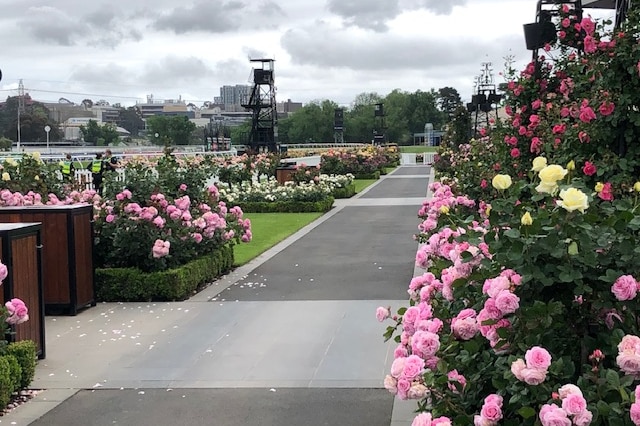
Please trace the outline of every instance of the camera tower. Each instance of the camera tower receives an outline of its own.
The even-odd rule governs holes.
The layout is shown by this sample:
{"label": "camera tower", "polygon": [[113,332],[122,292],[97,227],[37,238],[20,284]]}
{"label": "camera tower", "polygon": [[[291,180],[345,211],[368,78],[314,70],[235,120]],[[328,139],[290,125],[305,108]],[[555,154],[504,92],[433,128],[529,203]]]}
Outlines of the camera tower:
{"label": "camera tower", "polygon": [[252,112],[252,125],[249,137],[249,146],[254,153],[263,152],[277,152],[277,129],[276,88],[274,82],[274,59],[250,59],[250,62],[256,65],[253,69],[253,86],[248,100],[242,103],[242,107]]}

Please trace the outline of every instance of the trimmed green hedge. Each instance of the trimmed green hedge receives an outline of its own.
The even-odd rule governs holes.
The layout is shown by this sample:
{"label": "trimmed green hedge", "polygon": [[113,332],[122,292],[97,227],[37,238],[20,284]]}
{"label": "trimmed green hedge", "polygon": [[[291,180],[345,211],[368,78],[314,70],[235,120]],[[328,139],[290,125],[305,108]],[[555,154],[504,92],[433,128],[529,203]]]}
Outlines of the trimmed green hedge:
{"label": "trimmed green hedge", "polygon": [[376,172],[368,173],[356,174],[355,177],[355,179],[376,179],[376,180],[380,178],[380,171],[374,171]]}
{"label": "trimmed green hedge", "polygon": [[292,213],[315,212],[327,212],[332,208],[334,201],[334,197],[330,196],[324,200],[313,202],[283,201],[271,202],[249,202],[235,203],[246,213],[273,213],[288,212]]}
{"label": "trimmed green hedge", "polygon": [[234,261],[232,247],[225,246],[208,255],[192,261],[180,267],[158,272],[145,273],[136,268],[114,268],[96,269],[96,297],[98,301],[122,301],[166,301],[185,300],[194,294],[200,286],[213,280],[231,269]]}
{"label": "trimmed green hedge", "polygon": [[351,183],[351,184],[345,187],[341,188],[337,188],[333,190],[332,194],[335,199],[338,199],[349,198],[355,195],[356,193],[356,187],[354,183]]}
{"label": "trimmed green hedge", "polygon": [[27,340],[10,343],[7,349],[7,353],[15,357],[21,368],[21,378],[19,382],[19,388],[28,388],[35,376],[37,353],[37,347],[34,341],[28,340]]}

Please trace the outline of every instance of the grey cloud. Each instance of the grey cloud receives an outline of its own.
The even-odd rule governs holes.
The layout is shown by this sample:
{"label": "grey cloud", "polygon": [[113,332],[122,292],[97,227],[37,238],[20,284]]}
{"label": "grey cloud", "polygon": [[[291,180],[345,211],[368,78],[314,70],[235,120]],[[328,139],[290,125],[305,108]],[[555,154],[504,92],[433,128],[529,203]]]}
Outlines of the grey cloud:
{"label": "grey cloud", "polygon": [[486,42],[473,39],[435,38],[408,39],[400,37],[377,34],[362,38],[349,37],[345,32],[340,32],[320,23],[308,30],[290,30],[282,36],[281,43],[295,64],[335,68],[345,68],[364,71],[369,70],[379,71],[400,69],[405,70],[409,69],[418,70],[443,69],[462,64],[480,64],[488,52],[495,52],[498,45],[506,53],[510,47],[515,51],[520,50],[522,43],[521,36]]}
{"label": "grey cloud", "polygon": [[86,15],[85,19],[91,24],[93,25],[106,27],[110,25],[116,21],[116,14],[113,10],[107,9],[103,9],[96,11],[92,12]]}
{"label": "grey cloud", "polygon": [[328,0],[328,7],[329,11],[343,18],[347,24],[379,32],[383,32],[387,30],[386,22],[396,17],[400,12],[399,4],[398,0]]}
{"label": "grey cloud", "polygon": [[47,6],[33,7],[28,10],[29,17],[21,20],[20,26],[40,41],[67,46],[75,45],[84,37],[86,37],[90,30],[86,24],[80,23],[56,8]]}
{"label": "grey cloud", "polygon": [[216,33],[228,32],[237,29],[241,20],[241,16],[235,16],[234,12],[240,10],[244,7],[243,3],[235,1],[220,4],[221,5],[206,1],[202,1],[189,8],[176,8],[168,13],[162,15],[153,23],[153,27],[158,30],[171,30],[177,34],[182,34],[195,31],[200,31]]}
{"label": "grey cloud", "polygon": [[170,85],[180,83],[187,83],[206,79],[212,77],[215,73],[202,59],[191,56],[185,58],[173,56],[169,56],[153,63],[147,63],[145,68],[141,77],[143,81],[151,83],[155,85],[162,84]]}
{"label": "grey cloud", "polygon": [[448,15],[452,13],[454,6],[462,6],[467,4],[467,0],[401,0],[401,6],[403,10],[410,10],[425,9],[439,15]]}
{"label": "grey cloud", "polygon": [[274,16],[279,16],[284,17],[287,15],[282,8],[276,3],[272,1],[268,0],[259,5],[258,9],[258,13],[265,16],[269,17]]}

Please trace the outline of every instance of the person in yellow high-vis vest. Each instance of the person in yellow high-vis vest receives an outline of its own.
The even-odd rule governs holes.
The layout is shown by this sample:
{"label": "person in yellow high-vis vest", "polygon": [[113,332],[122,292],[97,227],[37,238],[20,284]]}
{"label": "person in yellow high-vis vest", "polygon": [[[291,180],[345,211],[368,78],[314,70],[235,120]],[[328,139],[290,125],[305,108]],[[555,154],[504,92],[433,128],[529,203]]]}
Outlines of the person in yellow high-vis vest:
{"label": "person in yellow high-vis vest", "polygon": [[102,182],[104,166],[103,164],[102,153],[97,153],[95,157],[87,166],[87,170],[91,171],[92,175],[92,181],[94,189],[98,194],[102,195]]}
{"label": "person in yellow high-vis vest", "polygon": [[70,154],[67,154],[64,160],[60,163],[62,176],[65,183],[72,183],[75,179],[75,167]]}

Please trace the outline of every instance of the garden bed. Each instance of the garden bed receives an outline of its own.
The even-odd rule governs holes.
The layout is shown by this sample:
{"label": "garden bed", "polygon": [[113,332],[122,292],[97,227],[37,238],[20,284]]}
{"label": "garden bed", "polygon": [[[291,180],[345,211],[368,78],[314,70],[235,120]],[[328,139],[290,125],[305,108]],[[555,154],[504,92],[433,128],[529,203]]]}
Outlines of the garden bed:
{"label": "garden bed", "polygon": [[355,179],[376,179],[374,180],[380,179],[380,171],[374,171],[376,172],[355,174]]}
{"label": "garden bed", "polygon": [[105,268],[96,270],[96,296],[98,301],[171,301],[187,299],[208,283],[231,269],[234,260],[232,247],[224,246],[207,256],[191,261],[182,266],[164,271],[146,273],[136,268]]}
{"label": "garden bed", "polygon": [[339,199],[350,198],[356,194],[356,184],[352,183],[345,187],[333,189],[332,194],[332,195],[335,199]]}
{"label": "garden bed", "polygon": [[246,213],[270,213],[287,212],[292,213],[315,212],[327,212],[332,208],[334,201],[334,197],[331,196],[323,200],[311,202],[294,201],[256,202],[238,202],[237,205]]}

